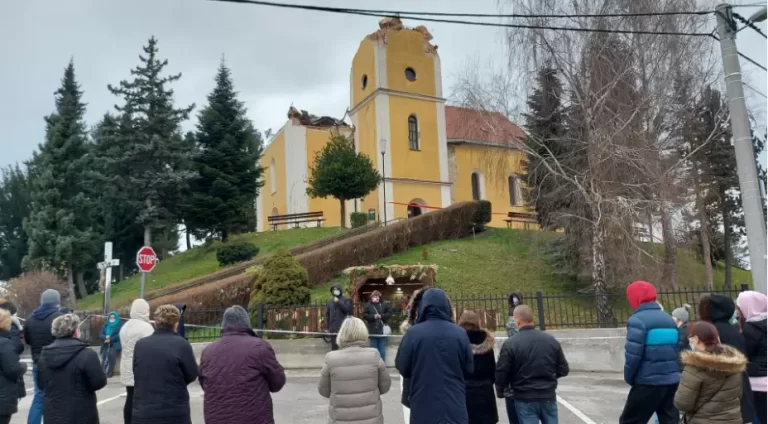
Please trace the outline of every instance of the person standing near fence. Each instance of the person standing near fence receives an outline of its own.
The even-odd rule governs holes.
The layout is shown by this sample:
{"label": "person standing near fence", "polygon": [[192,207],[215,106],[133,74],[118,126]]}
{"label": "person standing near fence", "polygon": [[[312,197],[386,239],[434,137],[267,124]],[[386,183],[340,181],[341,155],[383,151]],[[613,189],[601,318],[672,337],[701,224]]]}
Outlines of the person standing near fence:
{"label": "person standing near fence", "polygon": [[465,310],[460,317],[458,325],[466,330],[472,348],[474,368],[473,372],[466,377],[466,399],[469,423],[474,424],[494,424],[498,422],[498,414],[494,389],[496,364],[494,352],[495,338],[491,332],[481,327],[479,316],[474,311]]}
{"label": "person standing near fence", "polygon": [[388,330],[389,328],[387,322],[391,315],[391,307],[389,303],[383,300],[380,292],[375,290],[370,295],[370,302],[365,304],[363,313],[370,337],[370,343],[372,347],[378,350],[382,359],[386,364],[386,348],[389,334],[384,334],[385,325]]}
{"label": "person standing near fence", "polygon": [[402,376],[410,379],[410,422],[414,424],[449,423],[467,424],[468,420],[466,401],[466,376],[471,375],[474,370],[474,365],[471,347],[466,331],[453,323],[451,303],[445,292],[436,288],[430,288],[424,292],[418,311],[417,323],[408,329],[401,342],[400,350],[396,359],[396,367]]}
{"label": "person standing near fence", "polygon": [[655,412],[661,424],[678,424],[679,420],[678,412],[674,405],[674,398],[680,378],[680,370],[678,362],[678,328],[671,316],[665,313],[657,301],[657,293],[653,284],[643,281],[636,281],[627,286],[627,299],[634,312],[627,321],[627,341],[625,347],[624,381],[631,386],[620,420],[620,424],[646,424]]}
{"label": "person standing near fence", "polygon": [[368,333],[365,323],[357,317],[349,317],[343,322],[337,337],[340,350],[327,353],[318,384],[318,393],[329,400],[329,424],[384,424],[381,396],[390,390],[391,380],[386,367],[377,350],[368,346]]}
{"label": "person standing near fence", "polygon": [[80,320],[75,314],[65,314],[53,320],[51,332],[56,340],[51,344],[43,348],[39,361],[39,385],[45,394],[44,402],[45,422],[52,424],[99,424],[96,392],[106,386],[107,378],[101,368],[98,355],[87,344],[79,339],[79,329]]}
{"label": "person standing near fence", "polygon": [[334,284],[331,288],[332,299],[328,299],[325,320],[326,324],[326,328],[331,334],[331,350],[338,350],[339,348],[336,342],[337,338],[336,334],[340,329],[342,324],[347,317],[351,315],[353,309],[351,299],[344,297],[341,284]]}
{"label": "person standing near fence", "polygon": [[742,379],[741,375],[746,366],[746,358],[737,349],[720,343],[717,330],[712,324],[704,321],[693,323],[690,329],[690,342],[694,350],[682,353],[684,368],[680,383],[674,398],[675,406],[685,414],[682,422],[688,424],[740,424],[742,420],[741,413]]}
{"label": "person standing near fence", "polygon": [[132,414],[134,390],[133,358],[136,343],[141,339],[149,336],[153,334],[154,330],[150,321],[150,307],[147,301],[143,299],[137,299],[132,302],[130,313],[130,319],[120,328],[119,335],[122,346],[120,368],[120,381],[126,388],[126,399],[123,411],[124,420],[124,424],[132,424]]}
{"label": "person standing near fence", "polygon": [[113,376],[117,354],[121,349],[120,331],[122,324],[119,315],[116,311],[112,311],[108,317],[100,332],[100,337],[101,343],[100,354],[102,362],[102,368],[109,379]]}
{"label": "person standing near fence", "polygon": [[24,340],[30,347],[33,363],[33,370],[34,394],[28,417],[28,424],[41,424],[43,419],[44,399],[44,393],[37,381],[38,367],[38,362],[43,348],[48,345],[54,342],[54,337],[51,333],[52,324],[54,320],[62,315],[59,310],[60,302],[60,295],[58,291],[51,289],[47,289],[41,295],[41,303],[26,320],[23,330]]}
{"label": "person standing near fence", "polygon": [[513,314],[515,309],[518,305],[522,304],[522,296],[518,293],[513,292],[509,295],[508,300],[508,319],[505,327],[508,337],[511,337],[517,333],[517,329],[514,318]]}
{"label": "person standing near fence", "polygon": [[189,394],[187,386],[196,380],[198,375],[198,368],[191,345],[177,331],[181,312],[174,305],[162,305],[154,312],[155,331],[151,336],[143,338],[136,343],[133,359],[134,385],[134,393],[132,417],[134,424],[191,424]]}
{"label": "person standing near fence", "polygon": [[23,376],[27,369],[27,364],[19,361],[19,353],[10,330],[12,325],[11,314],[8,310],[0,308],[0,424],[10,424],[11,416],[18,411],[18,400],[26,395],[24,386]]}
{"label": "person standing near fence", "polygon": [[768,408],[766,397],[768,390],[768,368],[766,352],[766,346],[768,342],[766,335],[766,321],[768,310],[768,298],[764,294],[754,291],[745,291],[740,293],[737,299],[743,336],[745,340],[745,354],[748,360],[747,372],[752,390],[756,415],[760,424],[768,424],[766,415]]}
{"label": "person standing near fence", "polygon": [[223,315],[221,337],[206,347],[202,353],[199,370],[199,381],[204,393],[204,418],[206,424],[274,424],[273,405],[271,394],[280,391],[286,383],[285,371],[277,360],[275,353],[270,344],[258,337],[252,329],[248,312],[240,306],[234,306],[226,309]]}

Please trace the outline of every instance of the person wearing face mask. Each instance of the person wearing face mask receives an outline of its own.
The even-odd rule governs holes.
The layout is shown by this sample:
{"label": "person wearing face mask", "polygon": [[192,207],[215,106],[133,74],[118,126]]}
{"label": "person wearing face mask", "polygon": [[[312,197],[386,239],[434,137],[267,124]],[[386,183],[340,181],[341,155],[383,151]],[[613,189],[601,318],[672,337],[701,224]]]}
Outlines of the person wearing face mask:
{"label": "person wearing face mask", "polygon": [[379,351],[381,359],[386,362],[386,354],[387,338],[384,334],[384,328],[391,315],[391,308],[389,303],[383,300],[379,291],[373,291],[370,296],[370,302],[366,303],[363,313],[368,331],[370,336],[370,342],[371,346]]}
{"label": "person wearing face mask", "polygon": [[506,325],[506,329],[508,337],[512,337],[513,335],[517,334],[518,331],[516,327],[515,320],[513,314],[515,308],[522,303],[521,298],[522,300],[521,294],[512,292],[509,296],[508,301],[508,319]]}
{"label": "person wearing face mask", "polygon": [[122,325],[119,315],[116,311],[112,311],[109,315],[107,320],[100,332],[100,338],[102,342],[100,353],[102,361],[102,368],[108,378],[113,376],[117,353],[121,351],[120,332]]}
{"label": "person wearing face mask", "polygon": [[342,293],[342,286],[339,284],[334,284],[331,289],[332,298],[327,303],[326,318],[325,316],[326,329],[332,334],[331,339],[331,347],[333,351],[340,349],[336,342],[336,334],[340,329],[343,322],[352,312],[352,304],[351,299],[344,297]]}
{"label": "person wearing face mask", "polygon": [[689,340],[692,350],[682,353],[684,368],[679,386],[674,398],[674,404],[684,415],[684,422],[688,424],[741,424],[742,374],[746,367],[747,360],[739,350],[720,343],[718,331],[714,325],[705,321],[698,321],[690,327]]}

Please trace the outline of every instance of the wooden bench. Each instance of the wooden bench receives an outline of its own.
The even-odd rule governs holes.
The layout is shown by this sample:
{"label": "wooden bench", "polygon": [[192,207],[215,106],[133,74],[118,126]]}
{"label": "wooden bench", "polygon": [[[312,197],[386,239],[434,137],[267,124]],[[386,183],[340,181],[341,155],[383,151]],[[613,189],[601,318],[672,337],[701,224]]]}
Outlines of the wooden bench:
{"label": "wooden bench", "polygon": [[532,223],[538,225],[537,215],[532,213],[516,212],[508,212],[507,219],[503,220],[507,223],[507,228],[511,228],[513,222],[519,222],[523,223],[525,230],[529,230]]}
{"label": "wooden bench", "polygon": [[268,222],[272,227],[275,232],[277,229],[278,225],[285,224],[293,224],[293,228],[299,228],[301,223],[310,222],[317,222],[317,226],[321,226],[324,219],[322,210],[318,212],[312,212],[282,215],[268,216]]}

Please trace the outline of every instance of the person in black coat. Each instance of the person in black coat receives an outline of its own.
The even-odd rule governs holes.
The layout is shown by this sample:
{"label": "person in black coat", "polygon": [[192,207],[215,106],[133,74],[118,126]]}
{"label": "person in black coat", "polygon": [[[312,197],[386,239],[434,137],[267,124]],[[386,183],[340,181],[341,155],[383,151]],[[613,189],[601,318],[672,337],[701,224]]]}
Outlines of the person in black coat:
{"label": "person in black coat", "polygon": [[466,377],[466,399],[469,424],[494,424],[498,422],[498,414],[494,390],[496,365],[494,351],[495,338],[492,333],[480,327],[480,321],[478,316],[474,311],[466,310],[461,315],[458,325],[466,330],[472,349],[474,365],[474,371]]}
{"label": "person in black coat", "polygon": [[343,322],[346,318],[352,314],[353,309],[351,299],[343,297],[342,285],[338,284],[334,284],[331,289],[332,298],[328,300],[325,320],[326,328],[331,334],[335,334],[331,336],[331,346],[332,350],[338,350],[339,348],[336,342],[336,334],[340,329]]}
{"label": "person in black coat", "polygon": [[34,395],[29,411],[28,424],[41,424],[43,416],[44,402],[44,394],[40,386],[37,381],[38,369],[38,360],[44,347],[54,342],[54,338],[51,332],[52,324],[54,320],[62,315],[59,309],[60,303],[60,293],[52,289],[47,289],[41,295],[41,303],[26,320],[23,330],[24,342],[30,347],[33,363],[33,368],[32,372],[34,384]]}
{"label": "person in black coat", "polygon": [[7,310],[0,310],[0,424],[10,424],[11,416],[18,411],[18,399],[25,396],[23,376],[27,369],[26,363],[19,363],[19,354],[12,340],[12,336],[10,332],[11,324],[11,313]]}
{"label": "person in black coat", "polygon": [[391,307],[389,303],[383,300],[380,292],[375,290],[370,294],[370,302],[366,303],[364,307],[363,314],[370,337],[369,338],[371,346],[375,348],[379,351],[381,359],[386,362],[386,355],[387,337],[376,337],[384,334],[384,327],[391,315]]}
{"label": "person in black coat", "polygon": [[[410,327],[416,323],[419,307],[424,294],[427,289],[419,289],[413,292],[408,302],[406,309],[407,320],[403,321],[400,327],[401,334],[405,334]],[[407,378],[401,375],[400,381],[401,383],[401,404],[403,405],[404,419],[404,423],[407,424],[410,422],[410,378]],[[398,347],[395,360],[396,364],[400,355],[400,348],[402,345],[402,338],[401,343]]]}
{"label": "person in black coat", "polygon": [[178,326],[176,332],[180,335],[185,339],[187,339],[187,337],[184,318],[187,307],[187,304],[177,304],[173,305],[180,311],[180,314]]}
{"label": "person in black coat", "polygon": [[134,424],[191,424],[188,386],[198,378],[198,368],[191,345],[177,331],[181,312],[174,305],[162,305],[154,312],[154,322],[156,330],[153,334],[138,341],[135,346],[133,360],[134,388],[132,418]]}
{"label": "person in black coat", "polygon": [[12,302],[2,299],[0,302],[0,309],[6,309],[10,314],[11,318],[10,339],[14,346],[16,353],[20,355],[24,352],[24,347],[22,339],[22,327],[20,321],[14,316],[17,312],[17,308]]}
{"label": "person in black coat", "polygon": [[[734,301],[730,298],[726,296],[718,294],[702,296],[699,302],[698,309],[699,319],[712,323],[718,331],[721,344],[732,346],[746,356],[746,341],[736,325],[731,324],[731,320],[735,315],[736,307]],[[742,417],[744,423],[752,423],[754,419],[754,412],[753,397],[750,382],[746,370],[743,374],[743,379],[742,384],[743,392],[741,409]]]}
{"label": "person in black coat", "polygon": [[107,378],[102,370],[98,354],[86,343],[78,339],[79,335],[78,328],[80,321],[75,314],[67,314],[53,320],[51,332],[56,339],[53,343],[43,348],[38,363],[38,384],[44,393],[44,412],[45,422],[60,424],[99,424],[96,392],[107,385]]}

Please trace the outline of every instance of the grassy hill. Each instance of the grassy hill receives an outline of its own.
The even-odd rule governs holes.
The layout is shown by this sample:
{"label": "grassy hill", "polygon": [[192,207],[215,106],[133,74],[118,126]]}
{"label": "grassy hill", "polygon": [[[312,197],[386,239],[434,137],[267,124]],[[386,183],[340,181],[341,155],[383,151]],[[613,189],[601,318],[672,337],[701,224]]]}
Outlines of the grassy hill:
{"label": "grassy hill", "polygon": [[[213,242],[199,246],[166,259],[158,264],[152,273],[147,276],[145,291],[148,292],[179,283],[214,272],[220,268],[216,259],[216,249],[221,243]],[[330,227],[271,232],[251,233],[232,236],[231,242],[244,241],[253,243],[260,248],[258,256],[264,256],[280,248],[288,249],[340,233],[342,229]],[[140,290],[140,276],[137,274],[112,286],[112,303],[117,304],[138,297]],[[78,310],[84,310],[101,307],[103,295],[96,293],[78,301],[77,306]]]}

